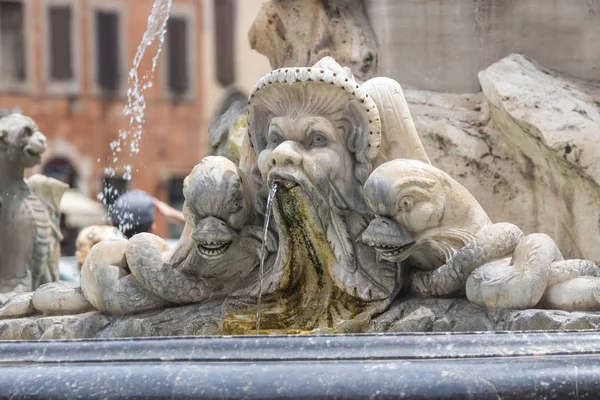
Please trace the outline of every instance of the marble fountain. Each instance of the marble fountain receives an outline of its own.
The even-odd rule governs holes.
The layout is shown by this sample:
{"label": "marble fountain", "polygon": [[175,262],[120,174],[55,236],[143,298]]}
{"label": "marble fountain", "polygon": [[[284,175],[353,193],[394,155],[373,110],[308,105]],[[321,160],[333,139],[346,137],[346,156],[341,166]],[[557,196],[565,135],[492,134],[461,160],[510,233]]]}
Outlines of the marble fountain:
{"label": "marble fountain", "polygon": [[188,174],[184,186],[186,228],[174,250],[159,237],[146,232],[129,239],[106,239],[93,247],[82,265],[80,285],[58,281],[58,207],[65,185],[39,175],[24,179],[24,171],[40,162],[46,139],[32,119],[15,114],[0,119],[0,335],[0,392],[19,397],[65,398],[78,397],[238,398],[401,397],[425,394],[431,398],[463,398],[584,397],[600,389],[598,370],[599,335],[593,330],[570,331],[600,324],[600,269],[593,261],[565,258],[551,237],[541,233],[525,234],[516,224],[492,220],[472,194],[449,174],[432,165],[419,136],[401,86],[391,78],[377,77],[362,81],[331,57],[323,57],[315,65],[277,68],[258,81],[247,101],[248,128],[237,164],[222,156],[207,156]]}

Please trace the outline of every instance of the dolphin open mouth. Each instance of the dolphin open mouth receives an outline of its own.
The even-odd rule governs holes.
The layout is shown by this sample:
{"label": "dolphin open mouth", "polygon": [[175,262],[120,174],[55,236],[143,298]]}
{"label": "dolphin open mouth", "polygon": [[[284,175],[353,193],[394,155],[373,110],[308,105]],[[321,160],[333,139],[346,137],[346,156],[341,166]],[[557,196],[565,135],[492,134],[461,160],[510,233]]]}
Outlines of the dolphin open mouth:
{"label": "dolphin open mouth", "polygon": [[369,245],[375,249],[383,258],[389,261],[397,262],[402,261],[409,257],[410,253],[416,242],[411,242],[404,245],[400,246],[390,244],[376,243],[369,243]]}
{"label": "dolphin open mouth", "polygon": [[209,257],[215,257],[220,255],[224,253],[228,249],[232,242],[233,241],[205,241],[207,242],[197,243],[198,250],[202,256]]}

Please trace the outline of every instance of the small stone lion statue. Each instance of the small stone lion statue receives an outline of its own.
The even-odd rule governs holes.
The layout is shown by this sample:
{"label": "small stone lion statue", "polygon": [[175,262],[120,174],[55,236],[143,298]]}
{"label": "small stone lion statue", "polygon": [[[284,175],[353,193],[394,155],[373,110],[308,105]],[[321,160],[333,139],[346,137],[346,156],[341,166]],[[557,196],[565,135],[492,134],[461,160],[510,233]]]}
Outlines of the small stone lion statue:
{"label": "small stone lion statue", "polygon": [[19,114],[12,114],[0,119],[0,304],[15,294],[34,290],[41,284],[58,280],[58,266],[60,254],[60,242],[62,238],[60,231],[59,207],[61,199],[68,186],[60,181],[39,175],[24,179],[24,170],[40,163],[42,154],[46,148],[46,138],[32,119]]}

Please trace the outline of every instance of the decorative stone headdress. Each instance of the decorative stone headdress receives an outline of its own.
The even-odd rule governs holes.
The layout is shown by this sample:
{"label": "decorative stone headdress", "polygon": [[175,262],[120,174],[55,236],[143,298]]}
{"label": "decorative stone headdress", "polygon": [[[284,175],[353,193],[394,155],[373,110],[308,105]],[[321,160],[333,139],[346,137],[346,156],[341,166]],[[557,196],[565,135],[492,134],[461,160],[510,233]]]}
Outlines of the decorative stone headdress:
{"label": "decorative stone headdress", "polygon": [[249,135],[252,146],[256,146],[256,133],[267,128],[264,124],[269,122],[259,120],[256,115],[255,106],[263,104],[268,95],[267,88],[277,85],[295,85],[302,84],[313,85],[320,90],[324,87],[330,87],[330,90],[343,90],[347,95],[349,100],[356,99],[360,105],[365,118],[368,122],[369,133],[368,134],[366,154],[367,158],[371,160],[377,156],[381,143],[381,128],[379,111],[374,101],[355,79],[350,70],[340,66],[332,57],[325,57],[311,67],[292,67],[277,69],[260,79],[252,90],[248,102],[248,117]]}
{"label": "decorative stone headdress", "polygon": [[[352,108],[362,115],[365,125],[353,129],[363,129],[363,138],[354,150],[357,157],[356,176],[359,181],[364,182],[372,170],[383,163],[397,158],[414,159],[430,163],[416,130],[401,86],[393,79],[382,77],[373,78],[361,84],[356,81],[349,68],[340,66],[332,57],[325,57],[311,67],[290,67],[277,69],[260,79],[252,90],[248,100],[248,134],[250,146],[256,149],[263,149],[266,145],[266,135],[270,119],[279,113],[289,112],[291,107],[300,106],[297,99],[291,99],[285,90],[276,91],[272,89],[283,89],[301,85],[305,90],[298,98],[309,104],[310,111],[323,112],[328,107],[339,105],[341,92],[343,98],[356,105]],[[318,96],[310,96],[318,91]]]}

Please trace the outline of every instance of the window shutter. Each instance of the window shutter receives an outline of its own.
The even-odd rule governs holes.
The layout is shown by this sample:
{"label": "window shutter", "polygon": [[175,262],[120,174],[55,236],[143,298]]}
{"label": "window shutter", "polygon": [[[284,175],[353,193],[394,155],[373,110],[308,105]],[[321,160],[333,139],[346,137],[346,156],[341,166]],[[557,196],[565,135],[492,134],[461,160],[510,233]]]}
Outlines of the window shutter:
{"label": "window shutter", "polygon": [[73,78],[72,57],[72,34],[71,36],[72,19],[71,8],[67,6],[52,6],[49,10],[49,24],[50,46],[50,76],[52,80],[68,80]]}
{"label": "window shutter", "polygon": [[184,18],[170,17],[167,23],[167,40],[168,62],[168,85],[171,92],[177,95],[183,95],[188,91],[189,83],[188,58],[188,47],[187,22]]}
{"label": "window shutter", "polygon": [[10,81],[24,82],[27,78],[26,69],[24,25],[24,5],[20,2],[12,2],[0,1],[0,51],[2,51],[0,70],[1,78]]}
{"label": "window shutter", "polygon": [[214,0],[215,18],[216,64],[217,81],[222,85],[227,86],[234,83],[235,79],[234,51],[235,41],[234,42],[236,18],[235,11],[235,2],[232,0]]}
{"label": "window shutter", "polygon": [[97,75],[97,83],[103,89],[110,91],[116,91],[119,87],[121,78],[119,64],[120,66],[118,29],[119,15],[113,12],[101,12],[96,12],[96,29],[97,27],[96,37],[97,57],[96,61]]}

